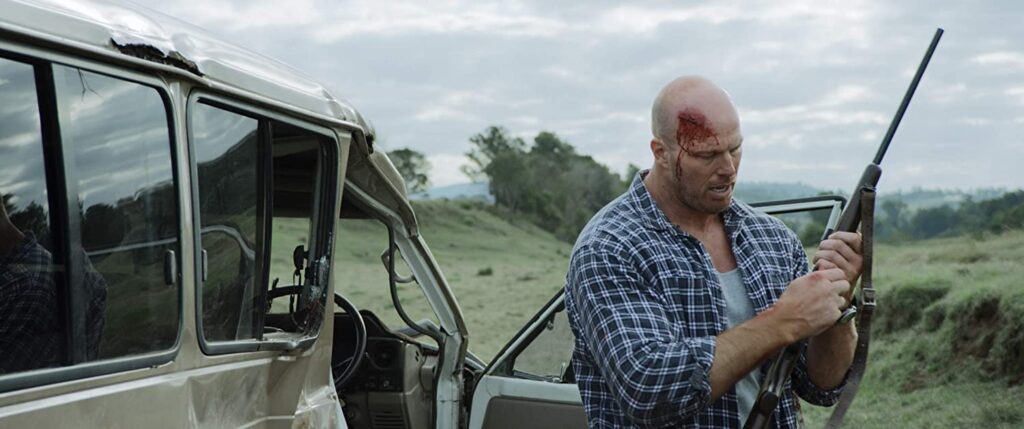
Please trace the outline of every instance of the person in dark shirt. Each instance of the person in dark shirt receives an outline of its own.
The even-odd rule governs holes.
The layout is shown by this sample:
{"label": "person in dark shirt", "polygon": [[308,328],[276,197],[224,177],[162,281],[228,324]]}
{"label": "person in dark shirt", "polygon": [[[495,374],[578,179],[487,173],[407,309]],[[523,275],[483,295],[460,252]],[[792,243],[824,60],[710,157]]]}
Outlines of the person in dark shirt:
{"label": "person in dark shirt", "polygon": [[23,233],[10,221],[5,206],[0,203],[0,374],[16,372],[59,365],[63,354],[64,329],[58,316],[57,293],[53,277],[52,255],[30,234]]}
{"label": "person in dark shirt", "polygon": [[[9,218],[6,207],[0,203],[0,374],[4,374],[62,365],[66,360],[66,326],[62,317],[57,284],[54,277],[55,268],[52,254],[30,233],[22,232]],[[85,313],[84,362],[99,359],[100,344],[105,323],[107,284],[103,276],[99,274],[83,251],[83,273],[79,291],[83,293],[86,301]]]}
{"label": "person in dark shirt", "polygon": [[802,352],[774,416],[775,428],[800,427],[799,397],[814,405],[834,405],[843,389],[858,336],[853,324],[836,324],[861,271],[861,237],[855,233],[837,232],[822,241],[814,258],[815,273],[796,234],[780,221],[732,198],[742,154],[743,137],[737,110],[725,90],[704,78],[686,75],[665,86],[652,107],[652,168],[638,173],[628,191],[596,214],[580,234],[572,254],[565,287],[565,306],[576,341],[572,363],[590,428],[659,427],[741,427],[751,410],[769,359],[782,347],[796,343]]}

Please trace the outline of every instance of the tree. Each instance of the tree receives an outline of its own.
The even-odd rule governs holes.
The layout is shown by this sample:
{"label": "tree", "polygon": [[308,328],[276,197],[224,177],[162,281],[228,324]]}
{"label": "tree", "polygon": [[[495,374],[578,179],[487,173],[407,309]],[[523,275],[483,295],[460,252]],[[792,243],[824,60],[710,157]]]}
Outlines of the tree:
{"label": "tree", "polygon": [[957,225],[957,214],[955,210],[948,205],[942,205],[940,206],[921,209],[916,212],[911,223],[911,232],[914,238],[919,239],[923,239],[935,237],[945,234],[953,230]]}
{"label": "tree", "polygon": [[388,152],[388,156],[405,181],[407,187],[410,192],[419,192],[425,190],[429,183],[429,179],[427,173],[431,167],[429,162],[423,153],[407,148],[393,150]]}
{"label": "tree", "polygon": [[504,128],[493,126],[470,138],[472,148],[467,154],[472,164],[462,170],[474,180],[488,179],[491,192],[497,205],[520,219],[526,219],[566,241],[573,241],[591,216],[622,192],[626,186],[620,177],[590,157],[579,154],[572,145],[550,132],[542,131],[533,140],[532,146],[528,148],[522,139],[510,136]]}
{"label": "tree", "polygon": [[0,198],[10,221],[23,232],[32,232],[40,242],[47,243],[49,236],[48,216],[44,207],[35,201],[31,201],[25,208],[19,208],[12,203],[13,194],[0,194]]}
{"label": "tree", "polygon": [[640,167],[632,163],[628,163],[627,167],[623,181],[627,187],[631,185],[634,179],[641,169]]}
{"label": "tree", "polygon": [[472,181],[477,182],[491,176],[485,171],[494,159],[502,155],[515,156],[522,155],[525,149],[525,143],[521,138],[508,136],[507,130],[499,126],[490,126],[485,131],[471,137],[470,141],[473,146],[466,154],[472,164],[460,168]]}

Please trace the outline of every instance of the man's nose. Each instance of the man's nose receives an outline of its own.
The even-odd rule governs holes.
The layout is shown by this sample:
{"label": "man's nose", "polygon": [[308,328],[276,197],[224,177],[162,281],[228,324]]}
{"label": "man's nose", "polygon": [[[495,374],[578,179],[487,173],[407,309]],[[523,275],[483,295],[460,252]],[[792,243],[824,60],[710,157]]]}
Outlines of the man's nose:
{"label": "man's nose", "polygon": [[736,157],[729,152],[726,152],[716,160],[716,174],[727,176],[731,176],[735,175],[737,170],[736,165]]}

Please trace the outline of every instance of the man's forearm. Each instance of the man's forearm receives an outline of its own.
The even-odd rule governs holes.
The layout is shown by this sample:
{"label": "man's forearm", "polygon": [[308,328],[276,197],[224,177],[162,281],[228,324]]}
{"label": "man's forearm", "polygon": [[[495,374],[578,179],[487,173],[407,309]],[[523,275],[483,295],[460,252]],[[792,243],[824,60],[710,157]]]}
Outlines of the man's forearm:
{"label": "man's forearm", "polygon": [[714,358],[709,376],[711,387],[711,402],[716,401],[740,379],[748,374],[792,340],[786,337],[786,333],[779,329],[773,317],[773,310],[769,310],[737,326],[722,333],[717,337]]}
{"label": "man's forearm", "polygon": [[817,336],[810,338],[807,350],[807,368],[810,379],[816,386],[827,390],[837,387],[842,381],[853,360],[857,339],[857,334],[854,320],[846,324],[839,324],[823,332]]}

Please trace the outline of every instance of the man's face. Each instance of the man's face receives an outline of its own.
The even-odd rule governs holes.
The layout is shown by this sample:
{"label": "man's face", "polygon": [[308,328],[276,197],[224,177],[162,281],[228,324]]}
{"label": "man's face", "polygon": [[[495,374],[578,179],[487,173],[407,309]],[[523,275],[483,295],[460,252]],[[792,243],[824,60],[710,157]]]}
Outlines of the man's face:
{"label": "man's face", "polygon": [[[699,111],[683,111],[678,114],[678,122],[675,145],[668,145],[671,165],[672,183],[676,195],[681,203],[690,209],[699,213],[718,214],[729,207],[736,181],[738,169],[742,153],[742,138],[738,122],[727,116],[715,118],[710,118]],[[715,119],[720,119],[716,124]]]}

